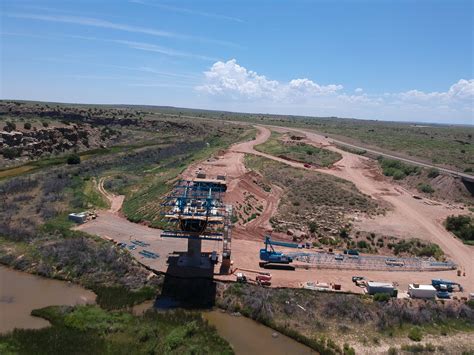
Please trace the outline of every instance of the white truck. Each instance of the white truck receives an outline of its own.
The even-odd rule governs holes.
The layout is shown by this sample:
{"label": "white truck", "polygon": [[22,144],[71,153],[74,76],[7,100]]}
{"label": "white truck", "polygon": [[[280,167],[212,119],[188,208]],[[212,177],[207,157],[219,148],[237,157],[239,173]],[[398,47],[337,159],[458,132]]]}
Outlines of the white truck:
{"label": "white truck", "polygon": [[409,294],[411,298],[433,299],[435,298],[436,294],[436,288],[435,288],[431,285],[413,284],[409,284],[408,290],[408,294]]}

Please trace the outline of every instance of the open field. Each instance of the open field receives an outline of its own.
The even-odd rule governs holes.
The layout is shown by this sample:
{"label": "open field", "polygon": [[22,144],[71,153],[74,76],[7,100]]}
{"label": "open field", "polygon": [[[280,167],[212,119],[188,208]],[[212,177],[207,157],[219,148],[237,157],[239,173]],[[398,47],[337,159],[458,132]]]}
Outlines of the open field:
{"label": "open field", "polygon": [[450,167],[460,171],[472,172],[474,168],[474,162],[471,158],[474,154],[474,127],[436,124],[423,124],[396,122],[390,122],[332,117],[310,117],[282,115],[256,114],[175,108],[150,107],[150,111],[162,117],[182,117],[211,118],[221,120],[238,121],[256,124],[262,124],[300,128],[325,134],[344,142],[390,154],[436,165]]}
{"label": "open field", "polygon": [[337,153],[300,142],[301,137],[297,136],[283,135],[273,132],[272,133],[271,137],[264,143],[255,147],[256,150],[259,151],[284,158],[310,164],[317,167],[328,167],[341,158],[341,156]]}
{"label": "open field", "polygon": [[[142,108],[124,108],[118,121],[105,107],[85,111],[78,106],[72,119],[106,123],[110,119],[114,129],[132,132],[130,137],[148,137],[144,140],[92,150],[77,150],[82,159],[79,165],[67,164],[67,154],[39,157],[33,161],[13,162],[12,168],[1,171],[6,175],[0,185],[0,193],[4,201],[0,226],[0,262],[18,269],[42,275],[81,283],[97,292],[99,305],[107,309],[131,306],[170,287],[162,273],[173,274],[168,258],[186,252],[187,240],[161,237],[161,228],[168,226],[162,218],[164,198],[178,178],[193,178],[198,171],[209,176],[225,175],[228,187],[223,202],[234,205],[232,253],[233,270],[259,270],[259,250],[267,233],[275,240],[309,243],[312,248],[301,250],[278,248],[287,253],[304,252],[310,256],[296,258],[294,270],[272,269],[272,286],[297,288],[281,295],[279,288],[234,291],[234,285],[227,289],[227,282],[235,280],[235,274],[222,274],[215,268],[213,277],[220,286],[214,302],[233,312],[239,307],[242,312],[264,323],[269,321],[255,313],[258,305],[248,295],[264,292],[273,316],[271,326],[300,340],[313,339],[313,347],[333,347],[332,343],[312,336],[315,332],[325,333],[329,339],[338,327],[332,320],[329,329],[308,326],[306,319],[282,321],[284,312],[296,313],[281,304],[284,297],[300,300],[299,287],[309,281],[340,285],[343,292],[364,293],[351,279],[355,274],[371,280],[395,283],[403,296],[410,283],[426,284],[436,277],[461,282],[465,292],[454,293],[456,297],[467,296],[474,284],[474,250],[445,229],[443,223],[449,215],[470,214],[463,205],[451,202],[457,198],[468,205],[470,197],[464,194],[443,201],[436,197],[453,188],[447,186],[437,192],[416,191],[423,178],[440,179],[429,170],[412,173],[400,165],[389,164],[387,177],[378,162],[358,152],[342,149],[329,138],[294,124],[290,127],[234,124],[204,117],[193,119],[183,114],[171,115]],[[366,311],[371,317],[366,325],[370,338],[343,337],[335,342],[342,353],[344,342],[365,353],[372,344],[382,351],[399,344],[396,339],[405,338],[413,325],[425,326],[417,321],[391,335],[377,328],[376,322],[384,319],[394,307],[406,307],[406,300],[390,301],[386,307],[363,295],[361,302],[369,304]],[[471,327],[448,320],[441,328],[423,330],[426,341],[448,347],[448,341],[436,341],[435,335],[448,329],[449,339],[459,339],[459,349],[464,349],[463,334]],[[385,259],[398,256],[408,258],[416,255],[424,258],[418,265],[437,265],[433,259],[453,261],[459,269],[432,269],[411,268],[410,259],[405,259],[406,265],[398,269],[385,265]],[[74,228],[66,219],[67,212],[96,209],[99,217]],[[346,247],[361,250],[359,262],[335,262],[329,250],[340,255]],[[320,293],[307,293],[308,304],[297,301],[300,306],[324,311],[326,306],[315,299]],[[222,251],[222,243],[204,241],[203,252]],[[393,179],[398,170],[407,176],[397,182]],[[462,302],[454,301],[446,303],[458,306],[467,314]],[[342,303],[355,296],[339,293]],[[418,315],[424,306],[407,310]],[[110,239],[127,245],[123,249],[112,243]],[[61,115],[72,114],[66,106]],[[123,128],[119,125],[122,120],[130,120]],[[48,116],[49,124],[54,125],[54,118]],[[157,277],[149,270],[156,270],[161,274]],[[292,327],[299,330],[293,333],[287,330]],[[145,245],[131,243],[137,240]]]}

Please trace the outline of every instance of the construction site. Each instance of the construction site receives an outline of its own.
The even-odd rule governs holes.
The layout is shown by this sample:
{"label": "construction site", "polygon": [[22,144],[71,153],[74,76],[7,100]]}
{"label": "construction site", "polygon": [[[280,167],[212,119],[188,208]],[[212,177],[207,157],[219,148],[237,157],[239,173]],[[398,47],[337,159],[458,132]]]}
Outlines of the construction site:
{"label": "construction site", "polygon": [[[437,293],[440,298],[467,298],[472,290],[466,290],[461,285],[473,285],[472,251],[451,237],[436,224],[424,222],[452,212],[458,207],[427,203],[412,198],[409,192],[388,184],[385,180],[375,177],[371,169],[369,174],[360,169],[369,163],[367,159],[338,149],[327,139],[313,133],[298,131],[307,143],[337,152],[343,157],[330,168],[320,168],[257,151],[253,147],[268,140],[271,131],[266,127],[258,126],[258,135],[254,140],[238,144],[210,159],[192,164],[184,172],[164,200],[155,202],[162,205],[163,217],[167,222],[167,228],[161,230],[130,222],[119,213],[122,196],[106,195],[114,209],[100,211],[97,217],[77,226],[76,228],[111,240],[130,251],[140,263],[157,272],[187,278],[207,278],[225,281],[258,283],[264,286],[297,287],[352,292],[371,292],[367,282],[378,282],[397,289],[398,297],[408,297],[412,285],[436,285],[438,291],[451,290],[454,294]],[[417,231],[421,237],[436,241],[446,252],[448,259],[441,261],[425,257],[400,257],[392,255],[373,255],[360,252],[356,249],[344,249],[315,247],[309,243],[298,243],[288,240],[288,235],[273,230],[270,220],[277,210],[282,189],[273,185],[270,192],[256,182],[256,174],[245,167],[244,160],[247,155],[259,156],[300,169],[318,171],[352,181],[360,191],[395,206],[389,214],[367,219],[358,219],[356,226],[372,231],[382,227],[393,229],[400,235],[407,231]],[[236,222],[232,212],[251,196],[255,200],[248,204],[258,206],[258,215],[244,223]],[[277,131],[289,131],[282,128],[273,128]],[[451,285],[460,285],[454,291]]]}

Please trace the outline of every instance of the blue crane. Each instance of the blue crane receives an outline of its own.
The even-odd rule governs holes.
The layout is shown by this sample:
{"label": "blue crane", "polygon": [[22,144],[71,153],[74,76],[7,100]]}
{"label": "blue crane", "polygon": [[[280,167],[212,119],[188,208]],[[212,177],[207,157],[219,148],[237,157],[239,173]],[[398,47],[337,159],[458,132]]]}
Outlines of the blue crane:
{"label": "blue crane", "polygon": [[298,248],[298,244],[285,242],[272,241],[270,236],[267,235],[265,238],[265,248],[260,250],[260,260],[263,261],[259,264],[262,266],[272,263],[275,264],[289,264],[293,262],[293,257],[299,253],[286,254],[279,252],[275,251],[274,246],[280,246],[292,248]]}

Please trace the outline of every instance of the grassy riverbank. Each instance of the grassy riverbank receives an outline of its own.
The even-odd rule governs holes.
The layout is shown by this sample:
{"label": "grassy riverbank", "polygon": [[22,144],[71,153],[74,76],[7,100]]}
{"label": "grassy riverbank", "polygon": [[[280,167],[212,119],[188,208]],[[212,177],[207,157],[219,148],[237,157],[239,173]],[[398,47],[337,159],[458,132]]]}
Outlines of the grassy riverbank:
{"label": "grassy riverbank", "polygon": [[470,347],[470,338],[474,333],[474,309],[472,304],[461,302],[440,302],[419,300],[393,299],[378,301],[369,296],[352,294],[321,292],[302,289],[264,288],[248,284],[219,284],[217,306],[232,312],[238,312],[275,329],[309,346],[322,354],[350,354],[354,351],[350,348],[358,349],[363,353],[378,352],[382,349],[392,347],[399,350],[401,346],[411,346],[420,342],[430,341],[439,350],[448,343],[451,336],[460,337],[458,343],[453,345],[453,353],[461,353]]}
{"label": "grassy riverbank", "polygon": [[212,327],[197,313],[182,311],[159,312],[149,311],[142,316],[136,316],[128,312],[120,311],[107,311],[95,306],[81,306],[73,307],[55,306],[32,311],[33,315],[46,319],[52,323],[51,327],[35,330],[16,330],[0,337],[0,353],[5,354],[133,354],[233,354],[232,348],[226,341],[218,336],[216,330]]}

